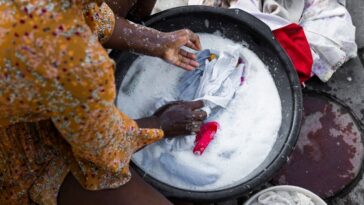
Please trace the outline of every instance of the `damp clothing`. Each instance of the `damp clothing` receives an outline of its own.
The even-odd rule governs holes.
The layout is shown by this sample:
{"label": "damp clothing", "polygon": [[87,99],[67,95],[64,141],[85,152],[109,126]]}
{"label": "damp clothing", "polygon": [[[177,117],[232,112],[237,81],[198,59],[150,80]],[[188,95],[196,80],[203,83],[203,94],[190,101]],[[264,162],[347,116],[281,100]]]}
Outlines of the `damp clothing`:
{"label": "damp clothing", "polygon": [[118,110],[114,104],[115,92],[114,75],[114,63],[109,57],[100,42],[105,42],[113,32],[115,20],[111,10],[103,1],[83,0],[0,0],[0,171],[0,204],[56,204],[58,191],[66,175],[71,171],[84,188],[94,190],[116,188],[126,183],[131,178],[128,166],[131,155],[134,151],[163,137],[163,131],[156,129],[139,129],[136,123]]}
{"label": "damp clothing", "polygon": [[[156,109],[171,101],[191,101],[204,100],[204,105],[203,109],[208,116],[196,136],[193,135],[165,140],[156,145],[161,150],[165,150],[173,152],[179,150],[189,150],[196,155],[202,155],[214,138],[220,126],[214,119],[223,109],[227,107],[242,84],[245,76],[245,67],[250,65],[248,59],[241,55],[242,51],[240,47],[232,47],[226,51],[216,51],[208,49],[196,53],[197,60],[199,67],[193,71],[185,72],[180,78],[176,89],[178,93],[176,99],[161,99],[156,103],[155,108]],[[147,148],[140,151],[139,156],[142,155],[142,162],[141,166],[146,170],[151,169],[155,164],[169,175],[184,183],[199,187],[215,183],[220,177],[222,173],[212,164],[206,163],[197,165],[190,162],[191,158],[185,158],[181,156],[163,152],[160,155],[153,153],[153,148],[149,149]]]}
{"label": "damp clothing", "polygon": [[187,72],[181,77],[180,82],[177,88],[179,92],[178,100],[192,101],[195,100],[203,100],[205,105],[202,109],[209,115],[214,108],[225,108],[233,97],[237,89],[240,87],[242,78],[244,75],[244,70],[245,64],[241,61],[239,48],[234,48],[229,52],[218,52],[207,49],[197,53],[197,60],[200,64],[198,68],[191,72]]}

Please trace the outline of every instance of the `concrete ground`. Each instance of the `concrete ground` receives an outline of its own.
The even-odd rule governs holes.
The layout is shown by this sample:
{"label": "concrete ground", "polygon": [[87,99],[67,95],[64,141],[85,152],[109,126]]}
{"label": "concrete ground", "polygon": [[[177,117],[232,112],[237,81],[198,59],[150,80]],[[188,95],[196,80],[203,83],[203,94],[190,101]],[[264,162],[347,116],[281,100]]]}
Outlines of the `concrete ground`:
{"label": "concrete ground", "polygon": [[[347,2],[347,7],[352,16],[354,24],[357,28],[356,38],[359,49],[358,58],[353,60],[343,67],[343,72],[337,74],[343,76],[348,75],[351,71],[355,71],[353,72],[361,76],[355,76],[358,80],[357,85],[352,88],[348,88],[354,90],[359,93],[358,97],[354,96],[354,92],[348,92],[353,95],[348,97],[352,97],[353,101],[357,101],[352,103],[357,105],[352,105],[352,109],[358,114],[360,113],[361,122],[364,124],[364,68],[363,69],[364,61],[364,0],[352,0]],[[331,204],[336,205],[364,205],[364,176],[362,178],[353,190],[347,195],[341,198],[338,198]],[[345,92],[345,86],[338,92]]]}

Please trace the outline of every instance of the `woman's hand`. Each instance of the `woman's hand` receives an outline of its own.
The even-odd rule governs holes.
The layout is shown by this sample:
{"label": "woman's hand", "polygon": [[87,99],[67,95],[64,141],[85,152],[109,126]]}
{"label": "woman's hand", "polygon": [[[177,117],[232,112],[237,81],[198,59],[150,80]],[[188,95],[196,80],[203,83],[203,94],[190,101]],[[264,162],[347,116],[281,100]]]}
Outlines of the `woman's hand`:
{"label": "woman's hand", "polygon": [[158,109],[153,116],[137,120],[136,121],[140,128],[151,128],[162,129],[167,137],[171,137],[175,136],[191,134],[200,130],[200,128],[207,116],[206,112],[199,109],[204,106],[202,101],[196,101],[188,102],[178,101],[167,104]]}
{"label": "woman's hand", "polygon": [[202,124],[205,119],[206,119],[207,115],[205,111],[200,110],[204,105],[203,101],[196,101],[188,102],[178,101],[176,102],[170,103],[164,106],[157,110],[154,116],[158,118],[161,129],[164,131],[166,136],[173,136],[186,135],[194,133],[199,131]]}
{"label": "woman's hand", "polygon": [[173,64],[186,70],[193,70],[200,65],[196,62],[196,55],[185,50],[180,47],[185,46],[195,50],[201,50],[201,44],[198,35],[187,29],[182,29],[184,30],[179,30],[174,32],[166,33],[162,33],[161,44],[160,48],[157,48],[157,56],[172,64]]}
{"label": "woman's hand", "polygon": [[184,29],[167,33],[133,23],[123,18],[117,17],[113,34],[111,36],[108,41],[104,43],[104,46],[108,48],[120,50],[128,50],[143,54],[162,58],[166,61],[187,70],[194,70],[198,65],[195,55],[180,48],[185,46],[195,50],[201,50],[201,44],[198,35],[187,29]]}

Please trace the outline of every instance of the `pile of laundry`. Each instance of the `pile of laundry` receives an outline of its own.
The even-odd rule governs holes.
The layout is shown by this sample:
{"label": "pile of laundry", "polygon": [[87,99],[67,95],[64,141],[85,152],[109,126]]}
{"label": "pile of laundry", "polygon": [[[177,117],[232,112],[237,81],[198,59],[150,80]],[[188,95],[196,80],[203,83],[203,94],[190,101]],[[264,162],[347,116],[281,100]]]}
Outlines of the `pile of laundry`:
{"label": "pile of laundry", "polygon": [[[240,56],[240,50],[236,49],[230,52],[220,52],[207,49],[197,53],[197,62],[199,63],[199,67],[193,71],[185,73],[181,78],[178,87],[178,100],[183,101],[193,101],[202,100],[204,103],[202,110],[206,112],[208,117],[218,112],[220,108],[225,108],[233,98],[236,91],[244,82],[244,71],[245,65],[243,60]],[[209,117],[202,126],[199,132],[196,136],[193,152],[198,155],[201,155],[213,139],[217,131],[220,126],[218,122],[209,120]],[[162,99],[156,103],[156,108],[160,107],[172,100],[166,99]]]}
{"label": "pile of laundry", "polygon": [[[173,6],[192,5],[203,5],[225,7],[233,9],[241,9],[251,14],[262,21],[269,26],[276,38],[285,50],[291,59],[299,75],[301,82],[308,80],[312,75],[316,75],[324,82],[328,81],[337,69],[350,59],[357,56],[357,46],[355,42],[355,28],[352,22],[351,17],[345,7],[346,0],[176,0]],[[159,0],[156,6],[156,11],[169,8],[165,0]]]}
{"label": "pile of laundry", "polygon": [[[156,179],[171,186],[189,190],[204,191],[220,189],[223,187],[234,186],[261,166],[269,155],[278,137],[282,121],[282,105],[279,93],[274,80],[268,68],[255,53],[242,45],[217,35],[205,33],[199,33],[202,47],[209,50],[200,51],[197,55],[200,66],[193,71],[186,72],[160,59],[147,56],[141,56],[133,63],[125,77],[118,96],[119,109],[136,119],[148,116],[163,105],[172,101],[185,100],[204,100],[204,109],[209,115],[198,133],[186,136],[174,138],[168,138],[149,145],[133,155],[133,162],[151,176]],[[154,69],[160,69],[157,74]]]}

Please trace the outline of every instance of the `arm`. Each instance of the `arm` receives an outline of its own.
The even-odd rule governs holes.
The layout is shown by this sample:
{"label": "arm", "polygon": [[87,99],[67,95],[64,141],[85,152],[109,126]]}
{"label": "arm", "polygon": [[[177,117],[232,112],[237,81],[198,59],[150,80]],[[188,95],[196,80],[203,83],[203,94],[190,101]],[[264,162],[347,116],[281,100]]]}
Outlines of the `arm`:
{"label": "arm", "polygon": [[191,31],[186,29],[168,33],[162,32],[157,30],[133,23],[123,18],[116,17],[115,28],[110,38],[104,44],[105,47],[113,49],[134,51],[143,54],[161,58],[168,62],[187,70],[193,70],[198,66],[195,55],[180,48],[186,46],[195,50],[200,50],[201,48],[199,37]]}

